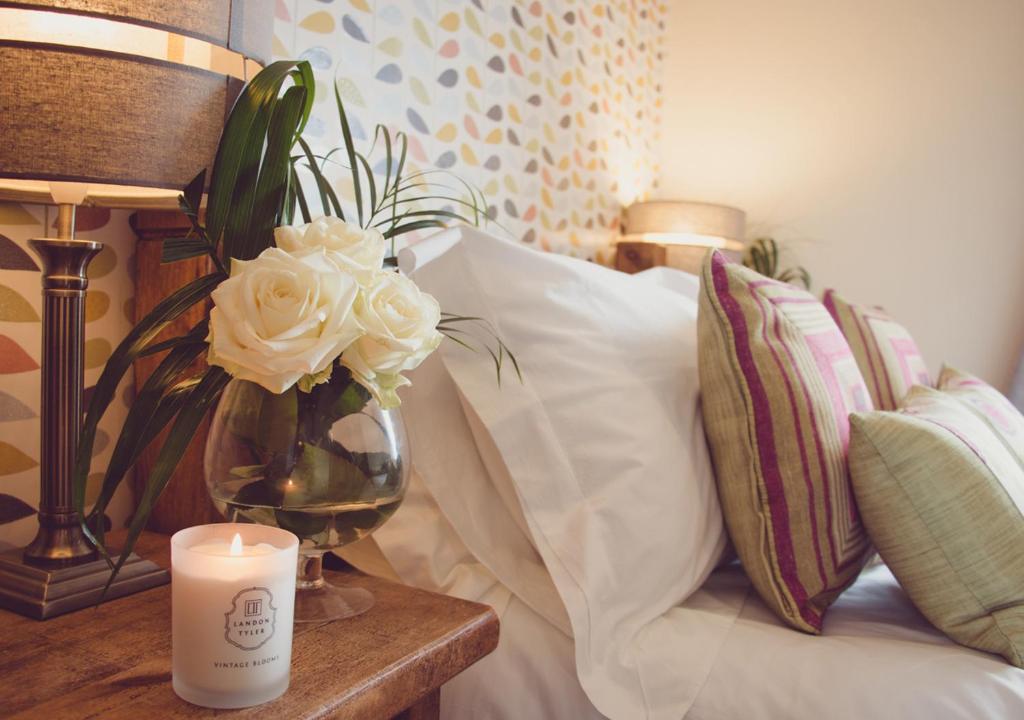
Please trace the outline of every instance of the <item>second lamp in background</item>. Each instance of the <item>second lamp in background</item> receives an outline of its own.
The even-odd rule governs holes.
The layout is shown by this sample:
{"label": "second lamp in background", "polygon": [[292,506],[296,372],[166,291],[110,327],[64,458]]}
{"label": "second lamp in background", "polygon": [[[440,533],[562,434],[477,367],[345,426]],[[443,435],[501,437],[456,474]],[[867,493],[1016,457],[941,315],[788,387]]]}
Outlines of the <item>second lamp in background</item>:
{"label": "second lamp in background", "polygon": [[616,268],[625,272],[634,273],[656,266],[667,266],[698,274],[705,254],[709,248],[719,249],[732,259],[739,260],[742,253],[745,228],[745,213],[738,209],[718,204],[684,201],[649,201],[635,203],[625,210],[624,234],[617,246]]}

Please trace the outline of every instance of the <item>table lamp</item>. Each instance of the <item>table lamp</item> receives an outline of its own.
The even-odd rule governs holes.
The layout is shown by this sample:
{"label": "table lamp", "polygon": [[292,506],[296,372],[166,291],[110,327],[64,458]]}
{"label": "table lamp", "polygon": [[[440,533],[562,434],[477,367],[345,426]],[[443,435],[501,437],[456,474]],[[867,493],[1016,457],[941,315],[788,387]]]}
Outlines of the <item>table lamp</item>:
{"label": "table lamp", "polygon": [[745,226],[745,213],[737,208],[708,203],[685,201],[650,201],[633,203],[625,212],[623,237],[617,244],[616,269],[632,273],[656,266],[663,265],[698,274],[708,248],[717,248],[738,261],[742,251]]}
{"label": "table lamp", "polygon": [[[239,90],[269,56],[273,7],[269,0],[200,0],[126,3],[122,0],[17,0],[0,4],[0,200],[57,204],[57,237],[32,239],[29,243],[42,260],[42,378],[39,531],[29,546],[0,553],[0,606],[41,619],[97,603],[109,576],[109,568],[85,538],[73,503],[72,476],[83,409],[84,304],[88,263],[102,247],[101,243],[74,238],[75,207],[81,204],[115,208],[177,208],[177,194],[201,169],[211,167],[226,116]],[[167,572],[133,555],[105,596],[109,599],[167,582]]]}

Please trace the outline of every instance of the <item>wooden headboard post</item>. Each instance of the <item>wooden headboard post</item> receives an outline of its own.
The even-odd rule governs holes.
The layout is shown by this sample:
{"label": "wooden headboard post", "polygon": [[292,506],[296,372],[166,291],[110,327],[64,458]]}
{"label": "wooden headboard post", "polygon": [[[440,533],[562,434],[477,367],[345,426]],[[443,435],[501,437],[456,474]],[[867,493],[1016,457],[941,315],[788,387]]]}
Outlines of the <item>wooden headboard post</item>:
{"label": "wooden headboard post", "polygon": [[[192,258],[169,264],[161,264],[162,243],[165,238],[186,236],[190,226],[187,219],[181,212],[148,210],[134,213],[130,218],[130,224],[138,237],[134,272],[135,288],[134,321],[138,322],[162,300],[179,287],[210,272],[213,267],[208,257]],[[202,423],[149,519],[148,528],[169,534],[183,528],[223,520],[213,505],[206,490],[203,471],[203,459],[209,422],[209,417]],[[133,487],[137,501],[166,434],[165,430],[141,455],[134,469]],[[181,335],[202,319],[207,308],[198,304],[175,320],[159,339]],[[161,353],[136,360],[134,366],[136,390],[141,387],[166,354]],[[198,371],[206,364],[201,357],[193,368]]]}

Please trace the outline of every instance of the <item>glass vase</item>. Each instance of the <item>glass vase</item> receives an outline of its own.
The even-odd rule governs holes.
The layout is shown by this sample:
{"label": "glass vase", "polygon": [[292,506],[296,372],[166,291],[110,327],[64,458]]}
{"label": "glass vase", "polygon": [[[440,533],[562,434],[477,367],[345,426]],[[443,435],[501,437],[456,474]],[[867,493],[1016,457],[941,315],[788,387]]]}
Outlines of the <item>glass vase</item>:
{"label": "glass vase", "polygon": [[230,522],[252,522],[283,528],[296,534],[300,539],[295,612],[296,622],[320,622],[354,616],[372,607],[374,597],[365,589],[336,587],[326,582],[321,570],[324,553],[367,536],[397,511],[405,493],[409,465],[408,444],[400,411],[382,409],[364,388],[351,379],[347,369],[336,367],[330,380],[306,392],[294,387],[277,395],[254,383],[236,379],[226,387],[211,423],[204,460],[206,484],[216,507]]}

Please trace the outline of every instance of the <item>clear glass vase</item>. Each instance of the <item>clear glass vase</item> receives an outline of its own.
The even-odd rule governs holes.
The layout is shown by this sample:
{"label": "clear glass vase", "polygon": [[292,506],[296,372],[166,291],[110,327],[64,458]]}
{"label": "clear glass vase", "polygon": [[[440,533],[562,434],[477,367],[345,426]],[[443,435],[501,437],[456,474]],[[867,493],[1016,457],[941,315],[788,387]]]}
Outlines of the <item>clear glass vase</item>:
{"label": "clear glass vase", "polygon": [[365,589],[333,587],[322,576],[322,559],[325,552],[368,536],[398,509],[406,489],[409,464],[408,445],[400,411],[382,409],[344,368],[335,368],[332,379],[305,393],[296,387],[277,395],[249,381],[234,380],[226,387],[211,423],[204,460],[206,484],[217,509],[231,522],[256,522],[295,532],[300,541],[295,614],[296,622],[318,622],[354,616],[372,607],[374,597]]}

